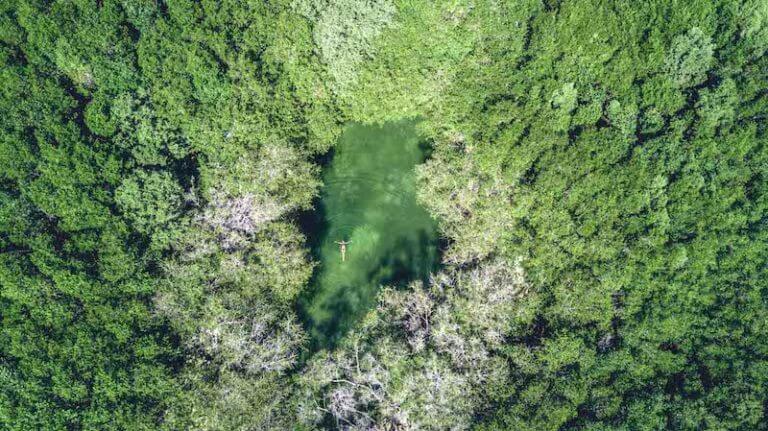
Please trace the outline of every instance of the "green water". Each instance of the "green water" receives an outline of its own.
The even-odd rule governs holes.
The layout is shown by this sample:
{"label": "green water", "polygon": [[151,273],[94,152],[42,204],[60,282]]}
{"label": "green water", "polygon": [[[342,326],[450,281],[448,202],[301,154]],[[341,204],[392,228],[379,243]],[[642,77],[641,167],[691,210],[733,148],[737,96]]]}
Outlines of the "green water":
{"label": "green water", "polygon": [[[375,306],[376,295],[381,285],[403,286],[413,279],[426,279],[439,263],[436,225],[415,199],[415,165],[425,161],[427,150],[420,142],[413,121],[403,121],[378,127],[353,124],[346,128],[323,173],[323,189],[315,211],[304,224],[315,258],[319,263],[311,288],[300,304],[300,310],[312,338],[314,349],[331,346],[370,309]],[[344,262],[337,241],[349,241]]]}

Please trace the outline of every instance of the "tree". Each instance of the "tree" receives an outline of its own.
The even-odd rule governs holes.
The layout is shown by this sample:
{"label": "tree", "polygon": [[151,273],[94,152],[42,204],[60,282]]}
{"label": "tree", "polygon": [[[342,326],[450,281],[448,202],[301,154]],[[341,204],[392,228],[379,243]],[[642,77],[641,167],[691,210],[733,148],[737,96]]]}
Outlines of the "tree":
{"label": "tree", "polygon": [[706,78],[706,74],[712,65],[714,58],[714,47],[710,39],[702,30],[697,27],[693,27],[685,34],[676,36],[673,41],[669,51],[667,63],[667,69],[674,83],[678,86],[684,88],[701,84]]}
{"label": "tree", "polygon": [[182,200],[182,188],[168,172],[159,172],[139,170],[133,175],[125,179],[115,192],[115,200],[119,208],[124,215],[132,224],[136,231],[153,237],[155,241],[167,242],[167,239],[161,239],[160,233],[167,235],[167,231],[171,222],[180,215]]}

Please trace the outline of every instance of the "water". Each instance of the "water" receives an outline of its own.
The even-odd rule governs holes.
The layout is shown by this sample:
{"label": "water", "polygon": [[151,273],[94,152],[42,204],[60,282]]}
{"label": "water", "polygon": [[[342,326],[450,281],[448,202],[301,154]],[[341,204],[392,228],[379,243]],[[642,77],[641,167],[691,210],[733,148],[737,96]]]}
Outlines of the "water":
{"label": "water", "polygon": [[[352,124],[345,129],[323,174],[324,186],[315,211],[304,220],[304,227],[319,265],[308,293],[301,301],[300,310],[312,339],[312,349],[330,347],[368,311],[375,305],[376,295],[381,285],[403,286],[412,280],[427,278],[439,263],[437,230],[434,222],[416,202],[414,167],[426,158],[428,150],[420,141],[413,121],[403,121],[378,127]],[[342,258],[338,241],[348,241],[345,262]]]}

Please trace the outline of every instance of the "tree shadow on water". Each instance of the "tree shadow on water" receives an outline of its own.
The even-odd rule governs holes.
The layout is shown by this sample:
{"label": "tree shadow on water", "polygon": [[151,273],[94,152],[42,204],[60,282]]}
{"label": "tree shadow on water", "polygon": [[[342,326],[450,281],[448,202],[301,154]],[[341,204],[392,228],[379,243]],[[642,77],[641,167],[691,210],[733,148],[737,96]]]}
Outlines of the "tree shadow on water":
{"label": "tree shadow on water", "polygon": [[[410,282],[420,280],[426,282],[432,272],[439,267],[440,257],[438,252],[437,241],[429,232],[422,230],[409,236],[396,238],[386,250],[381,250],[378,256],[372,256],[376,260],[368,265],[369,269],[357,284],[341,284],[333,286],[334,294],[319,300],[310,293],[300,305],[300,314],[311,336],[310,351],[316,351],[323,348],[332,349],[376,304],[377,294],[381,286],[388,286],[396,288],[405,288]],[[322,309],[322,319],[315,320],[309,310],[309,306]],[[322,267],[314,276],[313,290],[326,288],[317,284],[317,278],[321,277]]]}
{"label": "tree shadow on water", "polygon": [[322,348],[332,348],[354,323],[351,318],[356,314],[355,301],[351,300],[355,296],[359,296],[359,288],[351,286],[342,286],[339,290],[339,295],[334,296],[328,301],[324,302],[324,307],[331,311],[330,318],[319,321],[314,321],[307,313],[306,316],[309,320],[305,321],[305,325],[309,328],[311,337],[310,350],[316,351]]}
{"label": "tree shadow on water", "polygon": [[[298,313],[310,336],[310,353],[323,348],[331,348],[375,306],[378,291],[382,285],[400,288],[415,280],[425,280],[439,267],[440,251],[435,223],[417,202],[414,166],[422,162],[429,152],[429,145],[420,142],[413,119],[381,126],[349,125],[332,154],[325,161],[322,192],[315,202],[315,210],[301,214],[298,221],[307,238],[307,244],[317,265],[308,288],[297,302]],[[351,241],[346,251],[346,260],[342,260],[340,247],[335,241]]]}

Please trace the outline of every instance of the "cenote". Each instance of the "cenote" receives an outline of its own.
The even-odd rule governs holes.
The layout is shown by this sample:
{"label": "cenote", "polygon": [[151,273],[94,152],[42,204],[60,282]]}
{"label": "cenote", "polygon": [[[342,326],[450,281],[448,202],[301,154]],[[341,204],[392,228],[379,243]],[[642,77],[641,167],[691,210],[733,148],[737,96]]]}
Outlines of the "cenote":
{"label": "cenote", "polygon": [[[304,216],[302,223],[317,264],[310,288],[299,304],[300,313],[311,336],[313,350],[331,347],[375,305],[377,292],[382,285],[402,287],[412,280],[426,279],[439,263],[438,235],[434,222],[416,200],[414,167],[428,156],[429,147],[418,137],[415,121],[403,121],[380,126],[349,124],[323,165],[323,188],[313,211]],[[345,261],[338,242],[347,241]]]}

